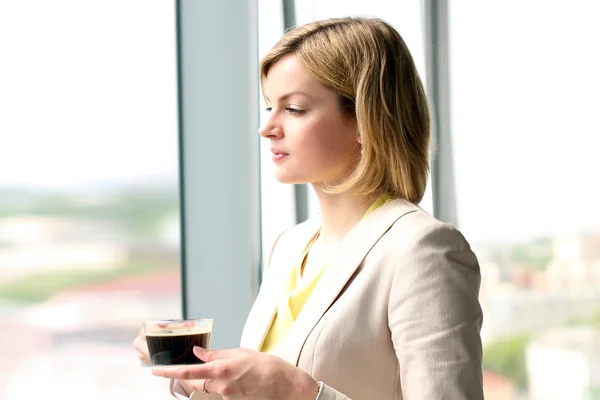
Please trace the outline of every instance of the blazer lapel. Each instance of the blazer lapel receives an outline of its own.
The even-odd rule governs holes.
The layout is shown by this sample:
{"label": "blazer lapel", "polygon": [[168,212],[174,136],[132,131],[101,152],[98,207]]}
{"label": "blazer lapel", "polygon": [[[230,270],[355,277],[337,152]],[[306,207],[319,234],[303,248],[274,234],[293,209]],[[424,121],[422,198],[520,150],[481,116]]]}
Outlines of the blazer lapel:
{"label": "blazer lapel", "polygon": [[[318,217],[309,220],[294,230],[284,233],[280,242],[276,243],[270,266],[265,274],[265,279],[262,284],[258,295],[247,319],[241,341],[242,347],[254,350],[260,350],[273,320],[279,300],[283,296],[292,270],[310,240],[316,233],[320,226]],[[286,235],[294,235],[289,237]]]}
{"label": "blazer lapel", "polygon": [[[363,219],[350,231],[346,235],[340,246],[336,256],[329,265],[309,298],[287,336],[277,355],[291,363],[297,365],[301,351],[307,338],[320,319],[334,302],[370,250],[395,221],[405,214],[416,210],[416,208],[403,200],[397,199],[382,206]],[[269,311],[275,307],[277,298],[269,298]]]}

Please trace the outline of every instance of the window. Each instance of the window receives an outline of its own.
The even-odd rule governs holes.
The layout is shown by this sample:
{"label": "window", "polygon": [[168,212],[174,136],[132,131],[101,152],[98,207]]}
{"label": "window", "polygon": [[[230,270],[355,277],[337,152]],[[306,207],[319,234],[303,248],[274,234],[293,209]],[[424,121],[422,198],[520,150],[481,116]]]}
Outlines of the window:
{"label": "window", "polygon": [[4,2],[0,3],[0,47],[3,61],[0,65],[0,268],[0,390],[6,400],[34,397],[77,399],[83,394],[89,399],[163,399],[168,383],[152,377],[148,369],[141,368],[131,345],[144,319],[175,318],[181,316],[178,163],[174,6],[171,2],[118,1],[88,2],[64,1]]}
{"label": "window", "polygon": [[599,398],[600,333],[600,213],[596,210],[600,202],[593,173],[600,170],[597,111],[600,107],[600,61],[595,50],[600,31],[595,19],[600,11],[598,3],[587,1],[555,2],[510,0],[501,2],[451,2],[450,30],[452,127],[459,226],[473,245],[481,263],[482,279],[481,301],[484,309],[483,334],[486,399],[564,399]]}
{"label": "window", "polygon": [[[277,182],[275,178],[275,166],[272,160],[272,155],[268,141],[261,139],[260,144],[260,166],[261,172],[262,244],[263,266],[267,263],[274,242],[282,231],[296,224],[296,210],[293,186]],[[259,61],[280,38],[284,32],[282,0],[258,0],[258,42]],[[260,93],[260,112],[261,124],[268,115],[265,110],[266,105]]]}

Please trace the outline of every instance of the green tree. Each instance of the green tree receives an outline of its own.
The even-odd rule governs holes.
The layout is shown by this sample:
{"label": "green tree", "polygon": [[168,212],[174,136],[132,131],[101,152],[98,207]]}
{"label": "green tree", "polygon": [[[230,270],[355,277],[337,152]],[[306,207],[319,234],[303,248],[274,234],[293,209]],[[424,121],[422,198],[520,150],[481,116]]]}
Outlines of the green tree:
{"label": "green tree", "polygon": [[488,346],[484,350],[483,366],[487,370],[492,371],[506,377],[513,379],[516,384],[523,389],[527,389],[527,382],[526,359],[525,351],[530,338],[529,335],[523,334],[509,337],[503,338]]}
{"label": "green tree", "polygon": [[600,400],[600,387],[594,386],[589,386],[583,395],[582,400]]}

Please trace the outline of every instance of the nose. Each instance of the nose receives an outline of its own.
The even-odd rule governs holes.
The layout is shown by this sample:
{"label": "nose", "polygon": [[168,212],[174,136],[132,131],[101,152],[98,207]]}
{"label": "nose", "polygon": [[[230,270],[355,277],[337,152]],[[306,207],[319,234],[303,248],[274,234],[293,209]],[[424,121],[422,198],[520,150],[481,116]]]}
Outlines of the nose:
{"label": "nose", "polygon": [[281,127],[274,119],[272,115],[270,115],[259,129],[259,133],[262,137],[267,138],[278,138],[283,136],[283,131]]}

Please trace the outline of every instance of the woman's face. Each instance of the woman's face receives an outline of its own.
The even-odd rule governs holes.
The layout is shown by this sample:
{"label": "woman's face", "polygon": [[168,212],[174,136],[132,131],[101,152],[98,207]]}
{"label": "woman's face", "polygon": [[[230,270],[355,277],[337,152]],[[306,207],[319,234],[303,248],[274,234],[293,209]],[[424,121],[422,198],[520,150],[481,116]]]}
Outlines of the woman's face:
{"label": "woman's face", "polygon": [[270,114],[259,131],[262,137],[269,139],[274,161],[277,167],[276,178],[282,183],[325,183],[334,184],[340,182],[349,176],[355,164],[360,147],[358,143],[357,124],[355,118],[343,114],[339,107],[336,94],[317,81],[304,67],[299,59],[294,55],[288,55],[272,65],[264,83],[264,88]]}

